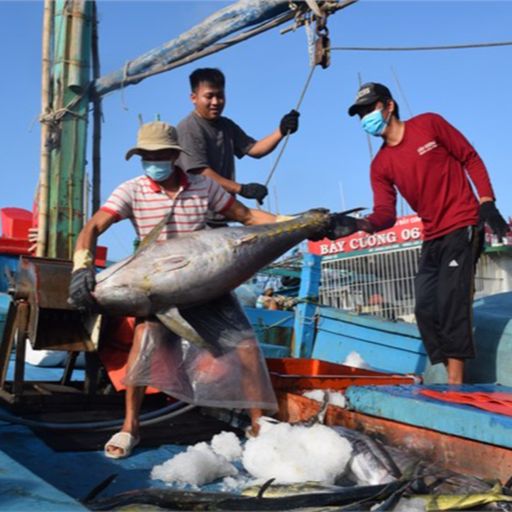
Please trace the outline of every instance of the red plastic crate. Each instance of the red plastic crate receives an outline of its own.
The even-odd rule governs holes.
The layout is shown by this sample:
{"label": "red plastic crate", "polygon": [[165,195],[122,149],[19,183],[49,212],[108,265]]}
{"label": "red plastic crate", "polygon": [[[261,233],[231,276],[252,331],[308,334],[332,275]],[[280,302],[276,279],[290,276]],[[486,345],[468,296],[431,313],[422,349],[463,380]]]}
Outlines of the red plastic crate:
{"label": "red plastic crate", "polygon": [[419,377],[412,375],[396,375],[372,370],[362,369],[316,359],[298,358],[267,358],[267,364],[274,389],[278,391],[299,392],[305,390],[320,389],[343,390],[352,385],[378,385],[411,384],[418,383]]}

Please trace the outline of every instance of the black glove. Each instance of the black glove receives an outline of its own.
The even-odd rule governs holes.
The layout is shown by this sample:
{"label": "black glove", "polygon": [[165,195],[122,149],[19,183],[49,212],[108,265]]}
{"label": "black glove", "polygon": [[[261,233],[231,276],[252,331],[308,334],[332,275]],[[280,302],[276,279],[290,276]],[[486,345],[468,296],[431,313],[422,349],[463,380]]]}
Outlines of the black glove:
{"label": "black glove", "polygon": [[85,267],[72,272],[70,282],[68,303],[75,308],[84,311],[93,311],[97,308],[97,304],[91,292],[94,290],[96,282],[95,275],[95,270],[91,267]]}
{"label": "black glove", "polygon": [[479,220],[481,224],[487,223],[493,232],[493,233],[497,235],[500,241],[505,237],[510,228],[496,207],[494,201],[486,201],[480,205],[479,216]]}
{"label": "black glove", "polygon": [[308,237],[308,240],[311,241],[316,242],[321,240],[325,238],[326,236],[325,231],[322,231]]}
{"label": "black glove", "polygon": [[290,112],[283,116],[280,122],[279,128],[282,135],[284,136],[288,133],[293,134],[298,130],[298,120],[300,113],[293,109]]}
{"label": "black glove", "polygon": [[358,219],[348,216],[349,215],[337,214],[336,213],[331,215],[331,219],[330,224],[325,234],[326,237],[331,240],[336,240],[336,239],[348,236],[359,230],[358,223]]}
{"label": "black glove", "polygon": [[255,183],[251,183],[247,184],[242,184],[239,194],[244,197],[250,199],[256,199],[261,206],[263,204],[263,200],[268,194],[268,190],[266,186],[261,184]]}

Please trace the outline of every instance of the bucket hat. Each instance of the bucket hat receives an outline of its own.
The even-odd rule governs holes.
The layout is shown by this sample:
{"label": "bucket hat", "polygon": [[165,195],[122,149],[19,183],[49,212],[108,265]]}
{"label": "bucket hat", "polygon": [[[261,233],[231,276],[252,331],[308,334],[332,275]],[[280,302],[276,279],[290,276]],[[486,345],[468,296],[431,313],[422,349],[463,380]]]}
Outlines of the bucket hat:
{"label": "bucket hat", "polygon": [[140,150],[153,151],[167,149],[173,149],[189,154],[179,144],[176,128],[166,123],[159,121],[155,121],[153,122],[144,124],[139,129],[137,136],[137,142],[136,146],[128,150],[125,156],[126,160],[130,159],[134,154],[140,154]]}

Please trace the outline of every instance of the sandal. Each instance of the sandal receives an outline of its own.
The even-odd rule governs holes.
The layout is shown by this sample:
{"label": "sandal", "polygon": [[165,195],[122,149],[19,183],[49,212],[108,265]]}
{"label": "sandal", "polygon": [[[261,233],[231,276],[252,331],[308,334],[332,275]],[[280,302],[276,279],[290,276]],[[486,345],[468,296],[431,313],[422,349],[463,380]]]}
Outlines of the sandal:
{"label": "sandal", "polygon": [[[113,435],[105,445],[104,448],[104,453],[106,457],[116,459],[124,458],[129,456],[132,452],[133,448],[139,444],[140,438],[134,436],[128,432],[122,432],[122,431]],[[123,453],[114,452],[116,453],[110,452],[106,449],[109,447],[119,448]]]}

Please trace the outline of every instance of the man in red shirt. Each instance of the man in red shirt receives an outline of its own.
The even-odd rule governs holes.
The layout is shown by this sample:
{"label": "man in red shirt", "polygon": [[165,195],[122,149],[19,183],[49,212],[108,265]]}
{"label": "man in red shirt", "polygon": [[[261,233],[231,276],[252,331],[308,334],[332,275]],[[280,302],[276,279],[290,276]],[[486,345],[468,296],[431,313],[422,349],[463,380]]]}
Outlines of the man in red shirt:
{"label": "man in red shirt", "polygon": [[[374,232],[390,228],[396,222],[396,200],[397,189],[422,220],[424,228],[424,240],[418,272],[415,279],[416,304],[415,311],[418,326],[431,363],[443,363],[447,366],[449,384],[459,384],[463,382],[464,361],[475,356],[471,319],[475,264],[481,252],[483,224],[487,223],[497,236],[503,238],[509,229],[507,224],[495,206],[495,197],[486,168],[476,151],[462,134],[438,114],[427,113],[416,116],[404,122],[400,120],[398,106],[387,87],[378,83],[366,83],[359,88],[355,103],[347,110],[350,116],[358,115],[366,133],[383,138],[383,144],[372,162],[370,175],[374,198],[373,212],[364,219],[340,218],[331,231],[330,238],[345,236],[359,230]],[[471,181],[477,191],[478,199],[472,190]]]}

